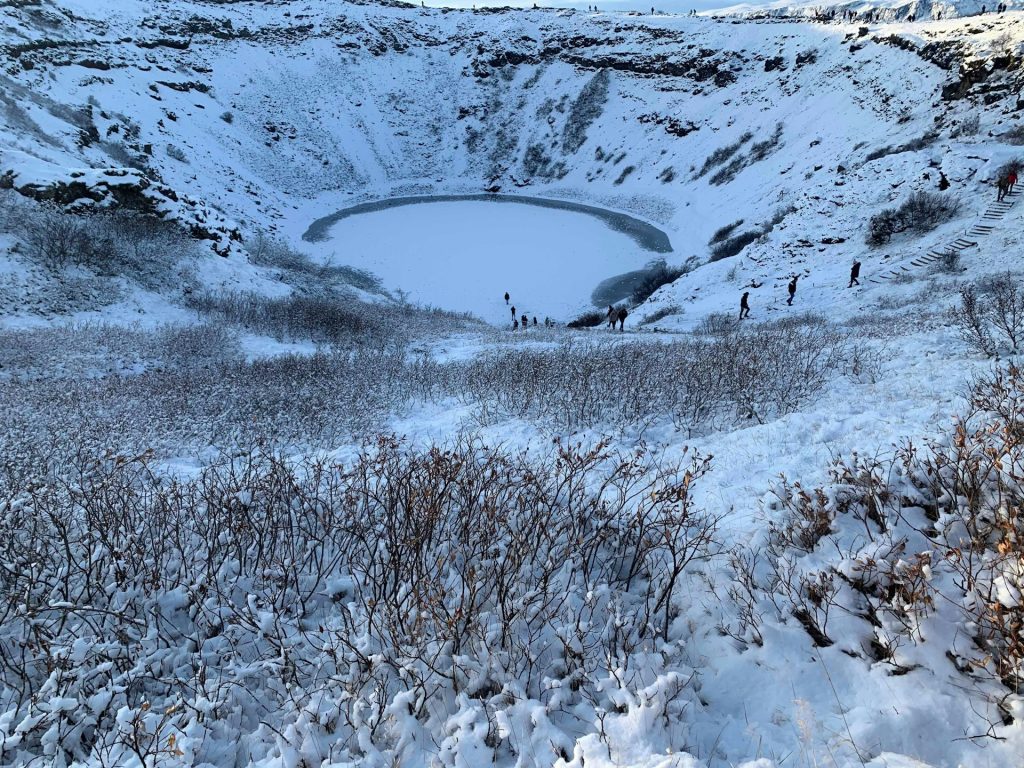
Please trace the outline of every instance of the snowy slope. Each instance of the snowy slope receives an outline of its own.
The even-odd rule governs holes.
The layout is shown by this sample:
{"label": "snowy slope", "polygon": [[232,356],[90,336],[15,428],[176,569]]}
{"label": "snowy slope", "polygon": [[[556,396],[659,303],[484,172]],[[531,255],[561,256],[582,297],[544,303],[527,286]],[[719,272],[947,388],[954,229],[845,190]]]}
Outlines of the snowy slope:
{"label": "snowy slope", "polygon": [[[408,193],[508,191],[584,200],[638,215],[667,227],[680,262],[692,255],[704,258],[711,233],[740,217],[752,225],[792,206],[782,232],[792,220],[850,241],[858,213],[930,183],[920,175],[936,159],[951,163],[948,174],[973,207],[990,162],[998,163],[1010,150],[974,149],[947,139],[959,119],[972,111],[972,103],[938,98],[952,74],[934,64],[992,56],[992,41],[1016,27],[1017,13],[986,19],[981,33],[961,38],[962,25],[880,25],[861,41],[854,25],[736,24],[699,19],[637,19],[614,15],[520,11],[472,12],[329,5],[161,4],[157,16],[120,4],[69,3],[68,14],[10,7],[8,84],[21,96],[5,114],[7,143],[0,164],[17,187],[42,186],[77,168],[139,167],[200,209],[191,214],[223,233],[270,224],[295,241],[314,219],[354,202]],[[765,141],[765,157],[718,185],[696,175],[707,157],[750,134],[734,160]],[[982,116],[982,134],[1014,125],[1012,77],[994,73],[1009,82]],[[922,151],[866,162],[873,149],[902,144],[937,128],[938,142]],[[829,220],[848,211],[854,221]],[[958,159],[974,152],[981,160]]]}

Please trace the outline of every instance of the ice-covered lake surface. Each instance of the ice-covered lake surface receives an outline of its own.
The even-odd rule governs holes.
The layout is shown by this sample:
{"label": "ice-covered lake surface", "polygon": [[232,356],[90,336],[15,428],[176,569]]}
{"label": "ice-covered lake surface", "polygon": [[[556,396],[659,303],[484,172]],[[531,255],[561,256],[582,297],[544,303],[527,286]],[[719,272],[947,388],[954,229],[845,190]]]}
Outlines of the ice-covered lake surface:
{"label": "ice-covered lake surface", "polygon": [[[378,276],[389,291],[405,291],[411,302],[471,313],[493,324],[512,324],[511,305],[516,307],[517,315],[565,321],[592,307],[591,294],[596,286],[609,278],[638,269],[671,253],[668,235],[652,225],[624,214],[584,205],[526,197],[480,196],[401,198],[353,206],[313,222],[303,237],[333,262],[367,270]],[[512,298],[507,306],[503,297],[506,290]]]}

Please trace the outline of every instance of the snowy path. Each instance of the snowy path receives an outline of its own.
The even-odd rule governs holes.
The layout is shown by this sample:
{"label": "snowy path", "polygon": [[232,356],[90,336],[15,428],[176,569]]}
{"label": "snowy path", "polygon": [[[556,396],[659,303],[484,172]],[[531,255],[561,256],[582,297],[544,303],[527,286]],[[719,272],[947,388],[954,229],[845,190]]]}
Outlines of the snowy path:
{"label": "snowy path", "polygon": [[[959,236],[944,247],[939,246],[929,249],[927,253],[912,260],[909,265],[919,268],[927,266],[943,258],[956,256],[968,249],[978,247],[980,238],[988,237],[997,225],[1014,206],[1020,194],[1019,190],[1006,194],[1006,199],[992,203],[968,231],[966,236]],[[881,283],[911,271],[906,265],[870,279],[871,283]],[[975,240],[967,239],[974,236]]]}

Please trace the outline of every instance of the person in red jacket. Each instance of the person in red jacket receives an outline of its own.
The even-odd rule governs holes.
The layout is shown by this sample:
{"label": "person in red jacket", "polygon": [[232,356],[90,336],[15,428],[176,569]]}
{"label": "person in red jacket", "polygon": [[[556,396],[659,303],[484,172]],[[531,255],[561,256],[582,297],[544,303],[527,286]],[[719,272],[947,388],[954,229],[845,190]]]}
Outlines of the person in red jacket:
{"label": "person in red jacket", "polygon": [[1007,177],[1008,189],[1009,193],[1013,193],[1013,188],[1017,182],[1017,173],[1015,170],[1011,170]]}

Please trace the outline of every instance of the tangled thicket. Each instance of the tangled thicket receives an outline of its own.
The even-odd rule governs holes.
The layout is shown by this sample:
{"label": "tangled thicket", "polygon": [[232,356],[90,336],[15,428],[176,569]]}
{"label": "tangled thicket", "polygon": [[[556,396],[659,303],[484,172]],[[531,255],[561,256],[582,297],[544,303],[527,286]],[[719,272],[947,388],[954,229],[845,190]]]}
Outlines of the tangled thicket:
{"label": "tangled thicket", "polygon": [[[23,375],[0,382],[0,407],[7,413],[6,440],[9,446],[65,441],[69,434],[97,448],[169,451],[200,450],[211,445],[227,448],[261,435],[295,447],[328,447],[380,428],[418,402],[465,406],[465,417],[481,424],[517,417],[557,431],[612,428],[641,430],[657,419],[670,419],[686,433],[701,433],[753,419],[763,421],[794,410],[818,395],[836,375],[862,373],[871,362],[844,333],[813,317],[800,322],[729,331],[714,337],[664,343],[624,342],[589,343],[570,340],[547,348],[510,347],[460,362],[410,356],[404,349],[369,345],[306,356],[283,356],[257,361],[244,361],[232,332],[217,325],[162,330],[156,334],[99,326],[90,329],[8,332],[0,336],[0,371],[21,370]],[[93,374],[101,364],[109,375]]]}
{"label": "tangled thicket", "polygon": [[950,310],[950,317],[964,339],[972,348],[988,357],[997,356],[1001,351],[1016,352],[1024,337],[1024,293],[1019,286],[1017,276],[1007,273],[962,286],[960,292],[961,300],[959,305]]}
{"label": "tangled thicket", "polygon": [[604,733],[606,714],[617,711],[664,728],[680,720],[689,695],[682,663],[659,651],[678,609],[675,590],[689,567],[717,554],[716,521],[692,505],[692,485],[708,470],[709,460],[694,456],[671,462],[643,453],[613,456],[601,444],[589,450],[559,446],[547,457],[505,452],[470,441],[418,451],[383,437],[346,465],[320,460],[288,462],[257,449],[209,465],[193,480],[174,479],[155,472],[145,456],[70,454],[4,464],[0,473],[0,572],[3,599],[0,633],[0,760],[152,765],[169,756],[216,764],[280,757],[288,764],[349,760],[376,767],[401,763],[427,744],[447,764],[477,764],[527,754],[525,765],[548,765],[572,752],[572,732]]}

